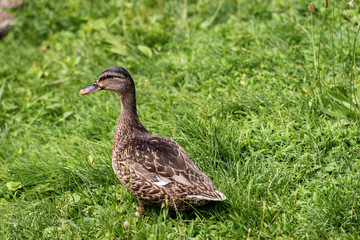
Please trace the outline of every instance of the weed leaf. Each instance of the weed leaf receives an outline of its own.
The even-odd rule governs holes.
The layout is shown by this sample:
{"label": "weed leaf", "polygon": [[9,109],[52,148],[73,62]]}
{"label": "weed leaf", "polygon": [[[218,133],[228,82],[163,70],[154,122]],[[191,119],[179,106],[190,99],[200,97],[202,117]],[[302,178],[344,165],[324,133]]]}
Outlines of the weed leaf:
{"label": "weed leaf", "polygon": [[11,182],[7,182],[6,185],[7,188],[12,191],[15,191],[21,188],[22,188],[21,182],[17,182],[9,181]]}
{"label": "weed leaf", "polygon": [[140,51],[142,53],[147,57],[150,58],[152,58],[152,52],[150,48],[144,45],[138,45],[137,47]]}

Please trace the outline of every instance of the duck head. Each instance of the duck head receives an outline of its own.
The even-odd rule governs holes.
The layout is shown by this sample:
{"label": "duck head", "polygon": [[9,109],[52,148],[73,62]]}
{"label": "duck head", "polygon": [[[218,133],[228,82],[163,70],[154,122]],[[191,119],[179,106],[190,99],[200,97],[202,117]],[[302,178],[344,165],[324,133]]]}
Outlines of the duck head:
{"label": "duck head", "polygon": [[119,67],[110,67],[103,71],[94,83],[80,90],[78,94],[87,94],[101,90],[110,90],[116,92],[120,96],[124,96],[129,93],[135,95],[135,87],[134,82],[131,76],[127,70],[123,68]]}

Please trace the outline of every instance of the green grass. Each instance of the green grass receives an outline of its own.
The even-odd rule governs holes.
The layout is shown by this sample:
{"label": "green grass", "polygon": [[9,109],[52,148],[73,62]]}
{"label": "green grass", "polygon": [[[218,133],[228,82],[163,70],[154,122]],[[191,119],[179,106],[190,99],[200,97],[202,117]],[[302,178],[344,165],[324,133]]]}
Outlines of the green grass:
{"label": "green grass", "polygon": [[[313,15],[315,52],[319,62],[317,74],[314,68],[310,17],[306,17],[308,1],[274,1],[135,1],[47,1],[27,1],[15,22],[14,27],[0,43],[0,239],[246,239],[282,238],[287,239],[360,239],[360,125],[357,117],[348,119],[317,100],[328,99],[326,94],[319,97],[321,85],[359,83],[359,47],[353,48],[356,26],[359,21],[359,5],[352,9],[343,1],[331,2],[327,10],[317,0]],[[141,121],[153,134],[170,137],[180,144],[199,167],[228,198],[225,202],[210,204],[193,212],[173,213],[164,209],[148,208],[140,220],[134,216],[138,202],[118,183],[111,166],[112,140],[120,108],[117,96],[110,92],[100,92],[85,96],[78,95],[78,90],[92,83],[105,68],[116,65],[127,68],[136,82],[138,110]],[[124,227],[124,221],[130,221],[130,227]]]}

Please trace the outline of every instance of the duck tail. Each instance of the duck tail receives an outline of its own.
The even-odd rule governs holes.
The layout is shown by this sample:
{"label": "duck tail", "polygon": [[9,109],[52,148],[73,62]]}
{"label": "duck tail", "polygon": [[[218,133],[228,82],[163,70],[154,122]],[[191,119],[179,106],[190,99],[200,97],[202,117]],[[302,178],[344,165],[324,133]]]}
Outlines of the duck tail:
{"label": "duck tail", "polygon": [[190,198],[194,198],[200,200],[218,201],[222,201],[226,200],[226,196],[222,193],[220,191],[216,190],[216,191],[210,193],[198,195],[189,195],[186,197]]}

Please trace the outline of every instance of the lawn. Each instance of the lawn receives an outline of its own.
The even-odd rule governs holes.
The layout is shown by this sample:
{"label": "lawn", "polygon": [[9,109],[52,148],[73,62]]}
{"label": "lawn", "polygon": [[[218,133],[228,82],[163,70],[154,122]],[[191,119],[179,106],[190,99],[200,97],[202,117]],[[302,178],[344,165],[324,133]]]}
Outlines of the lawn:
{"label": "lawn", "polygon": [[[84,1],[80,0],[54,1],[25,1],[21,11],[11,10],[17,16],[12,29],[0,42],[0,239],[283,239],[360,239],[360,138],[359,109],[356,99],[350,103],[335,91],[356,90],[359,82],[360,49],[356,41],[360,12],[359,3],[350,8],[347,1],[330,1],[327,9],[322,1],[313,1],[313,12],[308,11],[308,1],[265,0],[179,1]],[[77,91],[93,82],[103,70],[111,66],[123,66],[133,75],[137,90],[138,114],[144,126],[153,134],[170,137],[180,144],[200,169],[208,175],[216,187],[228,197],[226,201],[207,205],[191,212],[174,212],[153,207],[148,207],[139,219],[135,216],[137,201],[123,188],[114,175],[111,164],[112,140],[121,106],[115,93],[104,91],[82,96]],[[348,114],[342,110],[350,104],[352,113]],[[131,226],[123,226],[126,220]]]}

